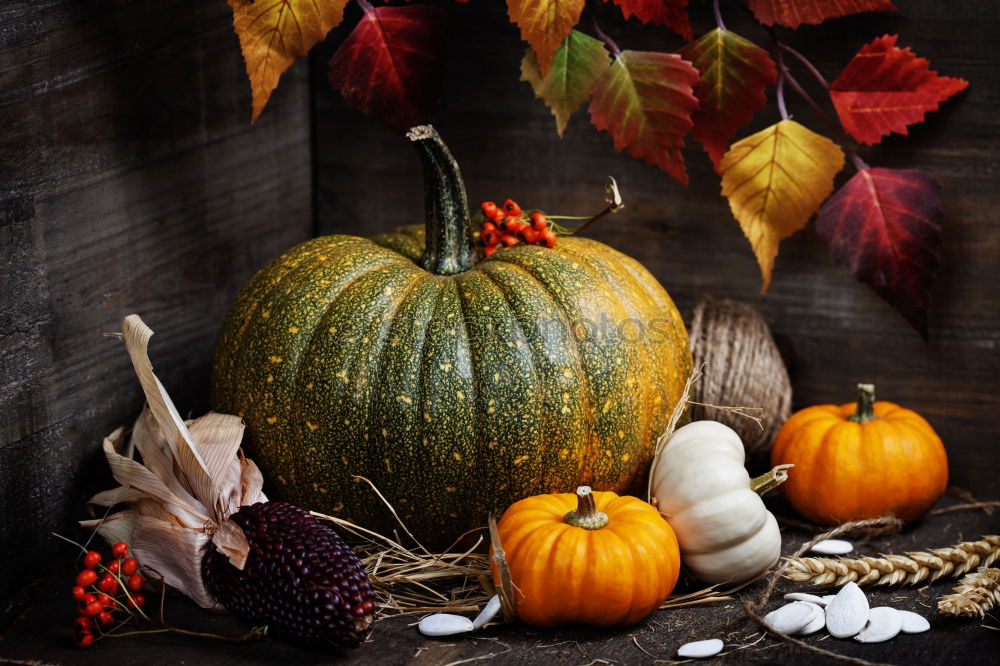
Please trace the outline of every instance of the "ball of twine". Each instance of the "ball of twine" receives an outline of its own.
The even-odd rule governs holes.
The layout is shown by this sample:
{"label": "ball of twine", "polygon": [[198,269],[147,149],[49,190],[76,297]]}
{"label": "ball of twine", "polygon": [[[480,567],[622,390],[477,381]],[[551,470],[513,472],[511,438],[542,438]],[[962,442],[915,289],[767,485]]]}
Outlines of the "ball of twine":
{"label": "ball of twine", "polygon": [[[752,307],[732,300],[715,300],[705,297],[699,303],[695,310],[690,332],[690,342],[695,368],[704,366],[703,375],[696,389],[693,400],[704,405],[692,405],[692,418],[714,420],[729,426],[739,434],[748,453],[769,448],[778,429],[790,415],[791,399],[791,383],[786,368],[766,322]],[[706,405],[761,408],[762,411],[747,412],[761,417],[761,425],[741,414]]]}

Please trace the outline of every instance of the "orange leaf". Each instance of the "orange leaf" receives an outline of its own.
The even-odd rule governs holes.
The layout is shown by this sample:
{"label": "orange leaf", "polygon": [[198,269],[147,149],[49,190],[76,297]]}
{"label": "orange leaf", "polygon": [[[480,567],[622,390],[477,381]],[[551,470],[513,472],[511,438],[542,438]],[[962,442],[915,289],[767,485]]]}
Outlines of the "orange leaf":
{"label": "orange leaf", "polygon": [[845,130],[861,143],[874,144],[890,133],[907,134],[907,126],[924,121],[925,113],[937,110],[940,103],[967,87],[969,83],[962,79],[940,76],[930,68],[927,60],[916,56],[907,48],[896,48],[897,35],[885,35],[864,46],[830,85],[830,95]]}
{"label": "orange leaf", "polygon": [[817,24],[829,19],[857,13],[873,11],[898,11],[890,0],[749,0],[749,6],[755,17],[762,23],[766,25],[778,24],[796,29],[800,24]]}
{"label": "orange leaf", "polygon": [[678,55],[652,52],[624,51],[607,68],[595,85],[589,110],[594,126],[613,135],[616,150],[627,149],[632,156],[663,169],[683,185],[687,185],[687,175],[681,151],[685,136],[692,128],[691,114],[698,108],[698,102],[692,92],[699,79],[698,70]]}
{"label": "orange leaf", "polygon": [[804,226],[833,190],[833,179],[844,165],[844,155],[840,148],[827,138],[815,133],[794,121],[787,119],[733,144],[720,163],[722,179],[722,194],[728,198],[732,212],[751,244],[760,266],[762,277],[762,293],[767,291],[779,242]]}
{"label": "orange leaf", "polygon": [[283,73],[298,59],[304,57],[315,44],[323,40],[328,32],[342,21],[344,8],[348,0],[249,0],[227,0],[233,9],[235,31],[239,37],[252,92],[252,122],[256,121]]}
{"label": "orange leaf", "polygon": [[579,20],[586,0],[508,0],[508,8],[510,19],[519,26],[522,37],[534,50],[542,76],[546,75],[555,52]]}

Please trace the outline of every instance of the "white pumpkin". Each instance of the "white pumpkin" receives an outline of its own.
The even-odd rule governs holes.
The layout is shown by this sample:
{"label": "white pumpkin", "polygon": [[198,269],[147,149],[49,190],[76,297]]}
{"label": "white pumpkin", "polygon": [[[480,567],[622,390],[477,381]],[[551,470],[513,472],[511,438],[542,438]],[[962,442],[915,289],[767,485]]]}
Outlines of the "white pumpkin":
{"label": "white pumpkin", "polygon": [[735,431],[716,421],[697,421],[680,428],[672,434],[657,458],[651,471],[651,493],[660,512],[664,514],[677,535],[683,564],[696,578],[711,583],[738,583],[749,579],[771,567],[780,557],[781,538],[776,520],[766,508],[760,496],[787,478],[786,465],[752,481],[744,466],[745,453],[742,441]]}

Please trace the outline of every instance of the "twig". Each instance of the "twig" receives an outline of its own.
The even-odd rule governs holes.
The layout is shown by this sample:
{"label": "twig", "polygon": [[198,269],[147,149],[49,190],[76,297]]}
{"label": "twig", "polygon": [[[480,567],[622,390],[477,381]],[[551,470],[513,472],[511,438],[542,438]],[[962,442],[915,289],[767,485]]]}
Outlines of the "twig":
{"label": "twig", "polygon": [[938,515],[958,511],[976,509],[982,509],[988,515],[992,515],[992,509],[1000,506],[1000,501],[985,501],[981,502],[972,502],[964,504],[955,505],[938,509],[932,511],[927,515]]}

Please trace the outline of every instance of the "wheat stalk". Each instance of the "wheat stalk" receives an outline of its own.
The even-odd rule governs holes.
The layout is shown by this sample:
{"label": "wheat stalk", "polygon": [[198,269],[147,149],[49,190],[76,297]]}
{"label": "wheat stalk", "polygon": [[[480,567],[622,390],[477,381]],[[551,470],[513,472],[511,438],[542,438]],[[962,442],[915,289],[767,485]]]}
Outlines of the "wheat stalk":
{"label": "wheat stalk", "polygon": [[966,575],[955,589],[954,593],[942,597],[938,602],[938,607],[941,612],[948,615],[972,617],[977,616],[981,618],[1000,601],[1000,568],[990,568],[980,567],[976,573]]}
{"label": "wheat stalk", "polygon": [[932,582],[944,577],[961,575],[980,567],[988,567],[1000,558],[1000,535],[986,535],[980,541],[964,542],[948,548],[942,548],[881,557],[837,558],[787,557],[787,565],[783,573],[785,577],[794,581],[827,586],[840,586],[852,581],[859,585],[905,585]]}

